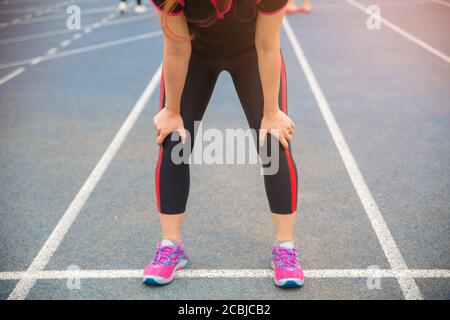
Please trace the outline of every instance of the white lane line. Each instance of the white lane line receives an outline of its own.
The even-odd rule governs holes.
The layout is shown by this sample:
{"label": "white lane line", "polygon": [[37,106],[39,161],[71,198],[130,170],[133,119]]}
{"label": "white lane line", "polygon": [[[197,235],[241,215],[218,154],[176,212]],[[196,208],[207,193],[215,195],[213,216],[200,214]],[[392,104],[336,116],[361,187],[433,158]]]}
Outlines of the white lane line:
{"label": "white lane line", "polygon": [[[393,270],[400,270],[408,268],[376,203],[363,177],[348,145],[342,133],[330,107],[319,85],[307,59],[287,18],[283,19],[283,26],[313,94],[330,133],[346,168],[354,187],[365,210],[378,239],[383,250]],[[414,280],[399,278],[398,281],[406,299],[422,299],[422,296]]]}
{"label": "white lane line", "polygon": [[[38,39],[48,37],[56,36],[75,32],[66,28],[62,29],[32,34],[9,38],[0,39],[0,45],[18,42]],[[101,25],[101,27],[106,27],[128,23],[147,19],[151,17],[156,17],[156,15],[149,15],[147,16],[138,16],[120,19],[119,20],[109,21]],[[112,19],[116,16],[114,16],[109,19]]]}
{"label": "white lane line", "polygon": [[[139,35],[124,38],[103,43],[93,45],[75,49],[60,52],[56,54],[52,57],[45,60],[64,57],[78,54],[97,50],[111,47],[115,46],[143,40],[162,35],[162,31],[158,30],[159,31],[150,32]],[[2,67],[0,64],[0,70]]]}
{"label": "white lane line", "polygon": [[[64,238],[76,218],[100,180],[123,143],[136,122],[140,115],[159,83],[162,65],[160,65],[119,130],[101,158],[71,203],[27,270],[29,272],[43,271],[46,266]],[[10,300],[20,300],[25,299],[31,289],[35,285],[36,279],[21,279],[8,298]]]}
{"label": "white lane line", "polygon": [[146,33],[139,35],[123,38],[103,43],[93,45],[70,50],[62,51],[51,56],[40,56],[11,62],[3,64],[0,64],[0,69],[3,69],[20,66],[28,64],[36,60],[42,61],[65,57],[79,54],[120,45],[143,40],[162,35],[162,32],[159,30],[152,32]]}
{"label": "white lane line", "polygon": [[71,40],[65,40],[60,43],[60,47],[66,47],[70,45],[71,44]]}
{"label": "white lane line", "polygon": [[[310,270],[305,270],[305,277],[309,279],[312,278],[430,278],[440,279],[445,278],[450,278],[450,270],[446,269],[422,269],[410,270],[374,269],[315,269]],[[108,279],[131,278],[142,278],[143,269],[132,270],[120,269],[118,270],[56,270],[32,271],[0,272],[0,280],[24,280],[65,279],[69,278],[90,279]],[[273,278],[273,271],[269,269],[184,269],[176,273],[176,278]]]}
{"label": "white lane line", "polygon": [[[57,52],[59,51],[59,47],[55,47],[51,48],[42,56],[35,57],[30,59],[25,59],[20,61],[16,61],[11,63],[7,63],[2,65],[3,68],[7,68],[15,66],[19,66],[25,64],[36,65],[43,61],[54,57]],[[61,47],[68,46],[71,42],[71,41],[67,39],[61,43]],[[78,33],[73,36],[73,40],[77,40],[81,38],[82,34]],[[92,32],[92,28],[88,26],[83,32],[88,33]],[[73,2],[73,0],[72,1],[69,2]],[[9,78],[8,81],[10,80]]]}
{"label": "white lane line", "polygon": [[16,77],[25,71],[25,68],[23,67],[21,67],[12,72],[6,76],[0,79],[0,86]]}
{"label": "white lane line", "polygon": [[2,9],[0,10],[0,14],[16,14],[31,13],[35,13],[35,12],[46,8],[41,6],[39,7],[26,7],[16,8]]}
{"label": "white lane line", "polygon": [[434,3],[439,4],[445,6],[450,7],[450,3],[445,2],[440,0],[430,0]]}
{"label": "white lane line", "polygon": [[31,66],[32,65],[36,65],[40,63],[41,61],[42,63],[43,57],[41,56],[34,58],[29,62]]}
{"label": "white lane line", "polygon": [[[22,25],[34,24],[37,23],[46,22],[54,20],[62,20],[67,19],[67,14],[55,14],[43,16],[39,16],[43,14],[42,13],[38,15],[36,12],[35,14],[33,14],[37,17],[31,18],[31,17],[26,20],[24,20],[19,24]],[[101,13],[106,13],[117,10],[117,7],[114,7],[114,9],[101,10],[93,9],[86,9],[81,12],[83,16],[100,14]]]}
{"label": "white lane line", "polygon": [[67,29],[63,29],[51,31],[32,34],[9,38],[0,39],[0,45],[24,41],[38,39],[47,37],[56,36],[69,33],[73,33],[75,31]]}
{"label": "white lane line", "polygon": [[[13,0],[9,1],[5,0],[2,2],[0,2],[0,6],[2,4],[13,4],[20,3],[24,4],[22,6],[30,5],[34,5],[34,3],[41,2],[43,1],[41,0],[34,0],[23,1]],[[91,4],[95,2],[99,2],[104,0],[78,0],[77,3],[80,4],[87,3]],[[56,7],[63,6],[68,4],[72,1],[66,1],[64,2],[59,2],[53,5]],[[40,7],[24,7],[25,10],[35,10],[41,8],[42,8],[42,6]]]}
{"label": "white lane line", "polygon": [[[31,17],[32,19],[33,14],[28,14],[23,18],[17,18],[12,21],[0,24],[0,29],[2,29],[12,25],[21,24],[26,24],[33,23]],[[55,5],[48,7],[44,9],[37,10],[34,14],[34,16],[40,16],[45,13],[49,13],[56,8]],[[68,2],[71,3],[75,1],[73,0]],[[47,18],[49,17],[43,17],[43,19]],[[36,20],[37,20],[41,18],[37,18]]]}
{"label": "white lane line", "polygon": [[[447,55],[428,44],[409,33],[388,20],[382,17],[381,16],[380,22],[400,35],[426,50],[437,57],[450,64],[450,57]],[[348,3],[354,7],[367,14],[365,6],[354,0],[344,0]]]}
{"label": "white lane line", "polygon": [[47,51],[46,55],[51,56],[55,54],[57,51],[58,53],[58,48],[54,47],[52,48],[51,48]]}

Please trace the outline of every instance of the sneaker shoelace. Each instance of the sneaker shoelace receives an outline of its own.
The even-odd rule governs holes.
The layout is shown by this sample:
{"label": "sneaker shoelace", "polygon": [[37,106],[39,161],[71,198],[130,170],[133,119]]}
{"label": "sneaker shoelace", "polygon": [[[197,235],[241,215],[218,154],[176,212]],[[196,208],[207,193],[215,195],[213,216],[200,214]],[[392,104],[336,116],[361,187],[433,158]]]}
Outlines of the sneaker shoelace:
{"label": "sneaker shoelace", "polygon": [[296,249],[288,249],[280,247],[278,247],[275,252],[276,257],[279,264],[283,269],[295,269],[299,267],[298,257]]}
{"label": "sneaker shoelace", "polygon": [[173,265],[172,264],[172,257],[175,250],[175,246],[167,246],[163,247],[159,247],[157,248],[154,260],[152,261],[152,265],[157,266]]}

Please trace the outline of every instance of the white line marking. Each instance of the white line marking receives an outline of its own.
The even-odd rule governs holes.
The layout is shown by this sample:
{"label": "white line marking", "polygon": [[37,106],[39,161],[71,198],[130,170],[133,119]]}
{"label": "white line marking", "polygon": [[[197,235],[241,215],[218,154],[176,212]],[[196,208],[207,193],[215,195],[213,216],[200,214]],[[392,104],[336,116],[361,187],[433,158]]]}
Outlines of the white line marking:
{"label": "white line marking", "polygon": [[76,33],[73,37],[72,36],[73,40],[79,40],[82,36],[82,34],[80,33]]}
{"label": "white line marking", "polygon": [[440,0],[430,0],[433,2],[437,4],[439,4],[445,6],[450,7],[450,3],[445,2]]}
{"label": "white line marking", "polygon": [[[17,18],[13,20],[10,24],[1,24],[0,27],[2,29],[10,25],[21,24],[25,24],[33,23],[35,22],[30,19],[32,17],[32,13],[31,15],[27,14],[24,18]],[[50,13],[53,9],[53,7],[48,7],[45,9],[37,9],[37,11],[33,14],[36,16],[40,16],[44,13]],[[39,18],[33,20],[45,19],[47,18],[48,19],[50,17],[42,17],[44,18]]]}
{"label": "white line marking", "polygon": [[40,56],[32,59],[31,60],[29,63],[32,65],[36,65],[40,63],[41,61],[42,63],[43,58],[44,57]]}
{"label": "white line marking", "polygon": [[[158,36],[162,36],[162,32],[158,30],[158,31],[151,32],[129,37],[124,38],[107,42],[89,46],[84,47],[66,51],[59,52],[59,53],[54,55],[51,59],[69,56],[73,55],[92,51],[96,50],[129,43],[139,41]],[[1,70],[1,64],[0,67]]]}
{"label": "white line marking", "polygon": [[11,43],[24,41],[38,39],[46,37],[55,36],[69,33],[73,33],[74,31],[66,29],[61,29],[59,30],[50,31],[46,32],[38,33],[27,35],[10,38],[8,38],[0,39],[0,44],[7,44]]}
{"label": "white line marking", "polygon": [[[30,19],[24,20],[20,23],[21,25],[28,24],[32,24],[51,21],[54,20],[62,20],[67,19],[67,14],[55,14],[43,16],[38,16],[35,12],[35,17]],[[82,11],[83,16],[99,14],[100,13],[110,12],[118,9],[115,6],[114,9],[103,10],[91,9],[85,9]]]}
{"label": "white line marking", "polygon": [[[374,269],[316,269],[314,270],[305,270],[305,277],[308,278],[435,278],[439,279],[446,278],[450,278],[450,270],[446,269],[422,269],[410,270]],[[141,278],[143,273],[143,269],[133,270],[122,269],[124,270],[76,270],[72,271],[66,270],[27,271],[7,272],[0,272],[0,280],[25,280],[62,279],[72,278],[89,279]],[[273,278],[273,271],[270,269],[184,269],[176,273],[176,278]]]}
{"label": "white line marking", "polygon": [[[365,210],[382,248],[393,270],[398,270],[407,269],[407,266],[377,205],[362,175],[347,143],[337,123],[329,105],[319,85],[307,59],[302,49],[294,32],[291,27],[287,18],[283,19],[283,26],[295,53],[319,108],[349,175],[354,187]],[[414,280],[399,278],[398,281],[406,299],[422,299],[422,296]]]}
{"label": "white line marking", "polygon": [[60,47],[66,47],[70,45],[71,43],[71,41],[69,40],[65,40],[60,43]]}
{"label": "white line marking", "polygon": [[[81,210],[95,188],[128,135],[159,83],[162,65],[160,65],[140,97],[101,158],[65,212],[56,226],[27,270],[29,272],[42,271],[46,266],[55,252]],[[7,299],[25,299],[31,289],[35,285],[36,279],[21,279]]]}
{"label": "white line marking", "polygon": [[115,46],[129,43],[143,40],[162,35],[162,32],[160,30],[152,32],[146,33],[140,35],[128,37],[103,43],[70,50],[62,51],[51,56],[40,57],[35,57],[11,62],[3,64],[0,64],[0,69],[3,69],[20,66],[28,64],[37,59],[41,60],[48,60],[65,57],[97,50],[111,47]]}
{"label": "white line marking", "polygon": [[54,47],[52,48],[50,48],[47,52],[46,54],[50,56],[55,54],[58,50],[58,48]]}
{"label": "white line marking", "polygon": [[29,18],[21,22],[20,25],[25,25],[38,23],[45,22],[67,18],[67,15],[50,15],[42,16],[43,13],[35,13],[34,15],[35,17],[33,18]]}
{"label": "white line marking", "polygon": [[[47,37],[56,36],[69,33],[73,33],[73,30],[69,30],[67,28],[63,29],[37,33],[9,38],[0,39],[0,45],[17,42],[24,41],[33,40]],[[128,23],[147,19],[151,16],[134,16],[132,17],[124,18],[119,20],[109,21],[101,26],[105,27]]]}
{"label": "white line marking", "polygon": [[0,86],[16,77],[21,74],[21,73],[25,71],[25,68],[23,67],[21,67],[12,72],[6,76],[0,79]]}
{"label": "white line marking", "polygon": [[[397,33],[436,56],[446,62],[450,64],[450,57],[421,40],[404,30],[399,27],[393,23],[386,19],[381,17],[380,22]],[[344,0],[348,3],[366,14],[366,7],[354,0]]]}

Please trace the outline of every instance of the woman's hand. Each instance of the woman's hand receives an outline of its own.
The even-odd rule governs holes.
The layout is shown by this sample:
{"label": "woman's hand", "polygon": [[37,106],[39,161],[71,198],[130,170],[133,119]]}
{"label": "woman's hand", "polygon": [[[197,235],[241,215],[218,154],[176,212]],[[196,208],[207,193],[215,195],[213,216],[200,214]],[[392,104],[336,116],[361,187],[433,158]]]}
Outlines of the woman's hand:
{"label": "woman's hand", "polygon": [[184,127],[183,120],[179,112],[167,109],[168,108],[163,108],[157,113],[153,119],[154,124],[157,132],[156,144],[160,146],[162,145],[166,137],[175,131],[179,133],[182,143],[184,143],[186,139],[186,133]]}
{"label": "woman's hand", "polygon": [[259,136],[259,143],[262,145],[268,133],[272,135],[277,138],[285,150],[289,149],[289,144],[292,140],[292,135],[294,131],[295,126],[292,120],[285,113],[280,110],[278,110],[273,113],[269,114],[264,114],[263,118],[261,122],[261,126]]}

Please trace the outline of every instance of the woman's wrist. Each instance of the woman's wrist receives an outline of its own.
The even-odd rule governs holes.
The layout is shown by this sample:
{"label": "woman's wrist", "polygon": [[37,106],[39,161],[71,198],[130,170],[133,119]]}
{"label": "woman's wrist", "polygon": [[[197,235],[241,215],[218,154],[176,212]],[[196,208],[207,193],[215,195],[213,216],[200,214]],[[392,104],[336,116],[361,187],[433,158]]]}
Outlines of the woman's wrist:
{"label": "woman's wrist", "polygon": [[165,109],[165,110],[171,114],[175,115],[179,115],[180,113],[180,108],[179,106],[175,106],[166,104]]}
{"label": "woman's wrist", "polygon": [[279,112],[279,107],[277,106],[266,106],[264,107],[263,116],[266,117],[271,117],[275,115]]}

